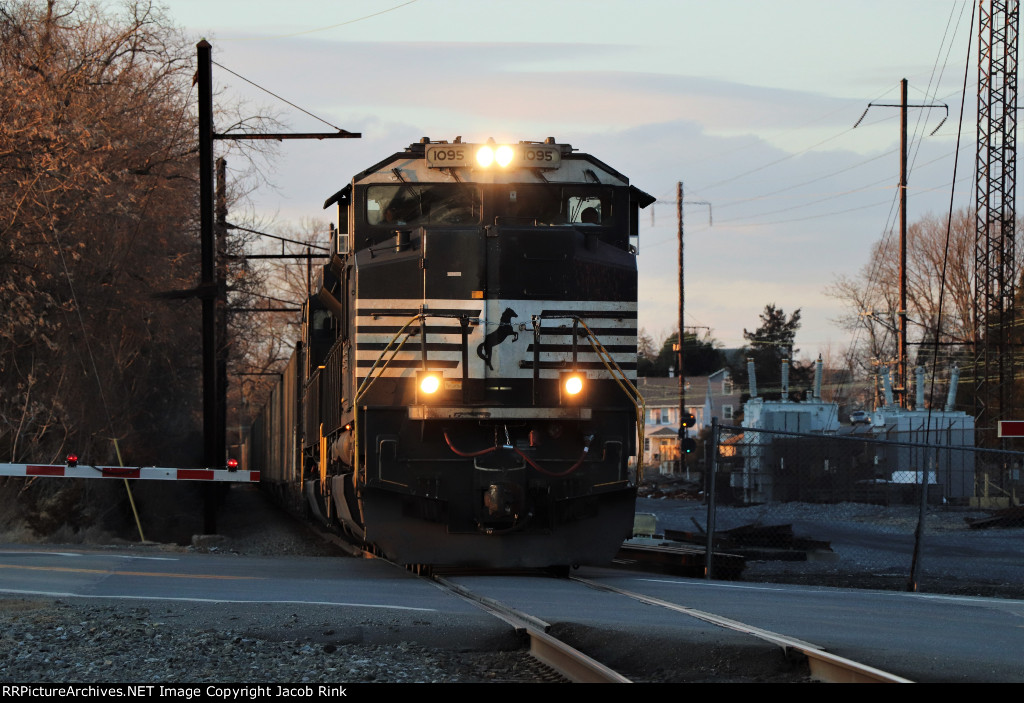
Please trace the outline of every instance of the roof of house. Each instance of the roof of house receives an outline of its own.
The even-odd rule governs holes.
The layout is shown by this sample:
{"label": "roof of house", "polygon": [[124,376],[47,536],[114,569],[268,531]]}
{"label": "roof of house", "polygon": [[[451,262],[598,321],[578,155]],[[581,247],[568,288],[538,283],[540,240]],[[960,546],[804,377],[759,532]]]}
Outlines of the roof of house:
{"label": "roof of house", "polygon": [[[679,403],[679,377],[638,377],[636,385],[638,390],[643,397],[648,407],[670,406],[675,408]],[[713,397],[722,397],[721,387],[711,384],[718,384],[728,376],[728,369],[723,368],[707,376],[686,377],[686,401],[688,406],[699,406],[705,402],[709,386]],[[739,398],[740,394],[737,387],[733,393],[724,397]]]}
{"label": "roof of house", "polygon": [[678,429],[671,426],[663,426],[657,430],[645,433],[645,437],[654,437],[665,436],[678,437]]}

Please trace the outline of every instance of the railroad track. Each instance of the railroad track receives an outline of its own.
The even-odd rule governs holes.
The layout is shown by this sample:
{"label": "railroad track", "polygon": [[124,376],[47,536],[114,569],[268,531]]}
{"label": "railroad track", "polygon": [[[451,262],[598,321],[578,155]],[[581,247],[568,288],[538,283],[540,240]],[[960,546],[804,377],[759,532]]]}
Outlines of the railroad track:
{"label": "railroad track", "polygon": [[[709,613],[570,575],[570,580],[590,588],[612,593],[649,605],[663,608],[768,642],[781,648],[788,659],[805,661],[811,679],[822,682],[839,683],[911,683],[906,679],[889,673],[827,652],[820,646]],[[585,683],[630,683],[628,678],[549,634],[550,624],[499,601],[481,595],[441,575],[432,575],[431,580],[440,587],[465,599],[504,621],[529,637],[531,654],[569,681]]]}
{"label": "railroad track", "polygon": [[[731,619],[648,596],[570,575],[568,579],[594,589],[618,594],[637,601],[683,614],[723,628],[749,635],[780,647],[788,658],[805,658],[811,678],[817,681],[835,683],[910,683],[909,680],[861,663],[829,653],[818,645],[748,625]],[[532,655],[569,681],[588,683],[630,683],[629,679],[549,634],[550,624],[507,605],[480,595],[428,569],[407,569],[451,592],[470,601],[528,636]],[[362,551],[335,535],[333,542],[355,552]],[[363,551],[364,556],[376,559],[381,557]],[[470,574],[474,572],[454,570],[453,574]]]}
{"label": "railroad track", "polygon": [[818,681],[832,683],[912,683],[909,680],[864,664],[826,652],[823,648],[817,645],[752,626],[727,618],[603,584],[586,579],[570,576],[572,580],[592,588],[619,594],[638,601],[688,615],[712,624],[746,634],[780,646],[790,656],[795,653],[806,658],[812,678]]}
{"label": "railroad track", "polygon": [[629,679],[549,634],[550,625],[542,620],[494,600],[481,596],[441,576],[435,575],[432,580],[443,588],[473,603],[517,629],[523,631],[530,639],[530,654],[568,680],[577,683],[630,683]]}

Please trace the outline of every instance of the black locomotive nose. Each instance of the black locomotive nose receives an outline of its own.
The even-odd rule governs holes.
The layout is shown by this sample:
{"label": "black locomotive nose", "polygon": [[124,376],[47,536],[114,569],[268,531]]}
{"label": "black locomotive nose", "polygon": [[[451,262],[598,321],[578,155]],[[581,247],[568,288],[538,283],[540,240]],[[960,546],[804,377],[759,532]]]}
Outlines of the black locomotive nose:
{"label": "black locomotive nose", "polygon": [[[399,563],[523,567],[610,562],[634,522],[636,488],[630,454],[636,452],[638,398],[625,391],[636,364],[637,252],[630,244],[640,209],[656,201],[602,162],[551,139],[509,146],[424,140],[359,174],[325,203],[338,205],[339,224],[331,229],[331,258],[303,306],[302,338],[257,422],[247,449],[252,462],[269,467],[262,476],[284,500]],[[570,377],[587,390],[562,391],[563,380]],[[496,157],[489,167],[476,160],[478,148]],[[615,340],[608,349],[596,341],[604,333]],[[432,391],[420,384],[432,378]],[[497,158],[500,149],[513,160]]]}

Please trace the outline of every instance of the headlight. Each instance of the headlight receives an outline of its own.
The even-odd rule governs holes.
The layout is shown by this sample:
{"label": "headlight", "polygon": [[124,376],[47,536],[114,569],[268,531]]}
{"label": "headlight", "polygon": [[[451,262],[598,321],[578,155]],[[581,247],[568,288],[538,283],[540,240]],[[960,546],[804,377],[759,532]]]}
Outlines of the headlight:
{"label": "headlight", "polygon": [[583,379],[581,375],[577,374],[568,375],[564,380],[564,388],[567,394],[574,396],[580,393],[583,388]]}
{"label": "headlight", "polygon": [[494,150],[489,146],[482,146],[477,152],[476,158],[478,163],[483,167],[489,167],[493,162],[495,157]]}
{"label": "headlight", "polygon": [[428,395],[434,393],[440,388],[440,380],[438,376],[434,374],[428,374],[421,377],[420,382],[420,391]]}
{"label": "headlight", "polygon": [[515,154],[511,146],[503,145],[497,148],[495,152],[494,157],[500,167],[507,167],[512,161]]}
{"label": "headlight", "polygon": [[515,157],[515,151],[513,147],[508,145],[502,145],[498,146],[492,143],[478,147],[476,153],[476,160],[480,167],[484,168],[488,168],[495,164],[503,168],[509,166],[513,161]]}

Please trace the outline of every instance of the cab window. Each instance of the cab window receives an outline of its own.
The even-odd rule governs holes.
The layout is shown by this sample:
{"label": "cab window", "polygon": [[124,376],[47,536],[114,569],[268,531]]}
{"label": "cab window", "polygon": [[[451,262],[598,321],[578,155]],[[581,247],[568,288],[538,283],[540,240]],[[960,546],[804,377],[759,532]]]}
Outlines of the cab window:
{"label": "cab window", "polygon": [[366,223],[372,226],[393,227],[446,224],[455,225],[480,223],[480,195],[477,188],[444,184],[371,185],[367,190],[366,211]]}
{"label": "cab window", "polygon": [[516,185],[503,186],[499,188],[494,206],[497,224],[584,225],[613,225],[613,188],[597,186],[564,186],[555,184],[545,185]]}

